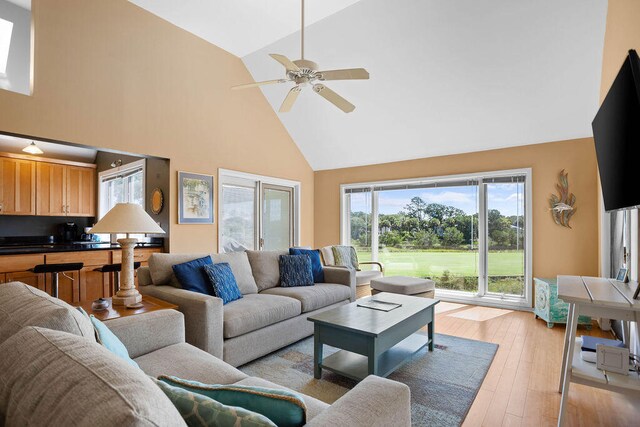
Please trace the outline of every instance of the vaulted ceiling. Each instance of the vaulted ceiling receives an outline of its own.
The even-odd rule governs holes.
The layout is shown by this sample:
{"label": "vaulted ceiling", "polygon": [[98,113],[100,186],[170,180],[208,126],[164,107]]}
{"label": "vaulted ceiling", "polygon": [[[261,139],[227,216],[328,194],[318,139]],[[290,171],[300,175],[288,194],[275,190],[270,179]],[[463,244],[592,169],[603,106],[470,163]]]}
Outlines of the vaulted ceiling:
{"label": "vaulted ceiling", "polygon": [[[328,82],[328,86],[356,105],[354,113],[345,114],[306,87],[290,113],[277,113],[314,170],[362,165],[539,143],[591,136],[591,122],[598,107],[607,4],[606,0],[380,0],[307,0],[307,19],[305,57],[318,63],[321,69],[364,67],[370,72],[371,80]],[[267,55],[278,52],[294,59],[300,58],[299,2],[295,0],[231,1],[194,1],[184,5],[170,0],[130,0],[135,3],[241,57],[256,81],[285,77],[283,67]],[[262,90],[276,112],[292,83],[247,90]]]}

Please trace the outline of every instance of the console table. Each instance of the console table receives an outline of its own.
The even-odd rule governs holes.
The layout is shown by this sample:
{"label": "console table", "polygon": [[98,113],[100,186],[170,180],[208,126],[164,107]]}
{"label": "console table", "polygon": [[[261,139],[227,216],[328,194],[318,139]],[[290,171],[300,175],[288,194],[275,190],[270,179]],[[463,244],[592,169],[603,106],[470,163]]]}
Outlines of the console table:
{"label": "console table", "polygon": [[597,369],[595,364],[586,362],[581,359],[579,352],[574,351],[576,345],[580,346],[580,339],[576,337],[576,333],[579,315],[583,315],[622,320],[625,327],[625,336],[628,337],[628,321],[640,321],[640,301],[632,298],[638,282],[625,283],[611,279],[575,276],[558,276],[558,297],[569,304],[569,310],[564,342],[562,366],[559,388],[562,396],[558,421],[558,426],[562,426],[565,419],[565,411],[568,399],[569,387],[571,382],[627,394],[640,394],[640,375],[633,373],[626,375],[613,373]]}

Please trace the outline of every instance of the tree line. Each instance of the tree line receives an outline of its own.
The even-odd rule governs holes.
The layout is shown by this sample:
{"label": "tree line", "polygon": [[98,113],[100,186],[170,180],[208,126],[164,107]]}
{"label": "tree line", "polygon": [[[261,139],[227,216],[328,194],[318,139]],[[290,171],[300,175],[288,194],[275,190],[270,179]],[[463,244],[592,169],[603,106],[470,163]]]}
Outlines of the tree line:
{"label": "tree line", "polygon": [[[378,221],[379,246],[410,249],[434,249],[438,248],[455,249],[476,249],[478,242],[478,214],[468,215],[461,209],[436,203],[426,203],[421,197],[413,197],[410,202],[397,214],[379,214]],[[522,249],[524,241],[524,216],[505,216],[495,209],[490,209],[488,213],[489,241],[490,248],[506,250]],[[359,211],[351,213],[351,234],[352,244],[363,247],[371,247],[371,214]]]}

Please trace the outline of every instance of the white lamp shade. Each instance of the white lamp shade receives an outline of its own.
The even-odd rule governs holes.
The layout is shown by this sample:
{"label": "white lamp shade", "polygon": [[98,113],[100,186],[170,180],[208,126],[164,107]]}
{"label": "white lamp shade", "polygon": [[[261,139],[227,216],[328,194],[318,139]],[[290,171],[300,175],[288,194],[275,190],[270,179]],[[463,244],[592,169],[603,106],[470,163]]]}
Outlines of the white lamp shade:
{"label": "white lamp shade", "polygon": [[142,234],[146,233],[161,234],[166,233],[162,229],[147,213],[140,205],[131,203],[117,203],[89,232],[95,234],[99,233],[112,234],[119,233]]}

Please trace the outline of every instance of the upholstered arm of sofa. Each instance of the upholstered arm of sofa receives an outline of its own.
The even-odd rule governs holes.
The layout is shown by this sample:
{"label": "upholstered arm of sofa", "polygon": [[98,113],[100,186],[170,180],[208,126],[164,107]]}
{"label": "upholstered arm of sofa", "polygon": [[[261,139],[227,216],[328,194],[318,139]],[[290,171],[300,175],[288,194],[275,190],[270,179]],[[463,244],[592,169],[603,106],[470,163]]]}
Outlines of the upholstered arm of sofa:
{"label": "upholstered arm of sofa", "polygon": [[123,342],[129,353],[130,357],[135,358],[152,352],[171,345],[185,342],[185,337],[184,318],[183,314],[175,310],[162,310],[134,316],[130,316],[113,319],[105,322],[111,331]]}
{"label": "upholstered arm of sofa", "polygon": [[346,268],[334,267],[323,267],[325,282],[329,283],[342,284],[351,288],[351,302],[355,301],[356,291],[356,279],[355,270],[350,269]]}
{"label": "upholstered arm of sofa", "polygon": [[195,346],[221,359],[223,355],[223,304],[220,298],[215,297],[169,286],[148,285],[139,287],[140,292],[144,295],[149,295],[177,305],[179,311],[184,314],[185,322],[185,332],[186,342]]}
{"label": "upholstered arm of sofa", "polygon": [[306,426],[399,426],[411,426],[410,390],[407,385],[394,381],[372,375],[367,377],[354,388],[310,421]]}

